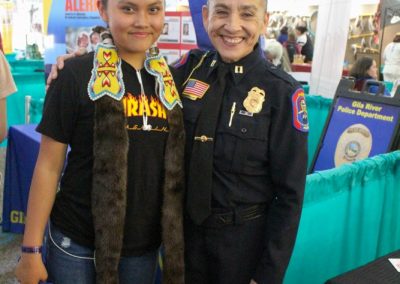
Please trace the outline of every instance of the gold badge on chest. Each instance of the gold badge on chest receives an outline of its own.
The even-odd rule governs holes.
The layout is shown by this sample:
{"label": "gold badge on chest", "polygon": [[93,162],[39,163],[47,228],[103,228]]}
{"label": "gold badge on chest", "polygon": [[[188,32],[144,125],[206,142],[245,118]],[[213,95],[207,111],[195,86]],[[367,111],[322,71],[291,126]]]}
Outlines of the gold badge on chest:
{"label": "gold badge on chest", "polygon": [[248,112],[253,113],[259,113],[262,109],[263,103],[265,100],[265,91],[257,87],[253,87],[248,93],[248,95],[244,101],[243,100],[243,105]]}

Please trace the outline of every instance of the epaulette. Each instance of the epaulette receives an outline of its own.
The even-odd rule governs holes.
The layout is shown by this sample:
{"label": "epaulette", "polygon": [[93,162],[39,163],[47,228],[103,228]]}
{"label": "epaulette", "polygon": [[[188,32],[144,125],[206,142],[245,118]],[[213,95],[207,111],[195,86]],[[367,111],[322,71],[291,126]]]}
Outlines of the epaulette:
{"label": "epaulette", "polygon": [[299,82],[297,81],[291,76],[280,68],[277,67],[271,63],[267,61],[266,62],[267,71],[273,75],[280,78],[294,87],[298,87],[299,86]]}

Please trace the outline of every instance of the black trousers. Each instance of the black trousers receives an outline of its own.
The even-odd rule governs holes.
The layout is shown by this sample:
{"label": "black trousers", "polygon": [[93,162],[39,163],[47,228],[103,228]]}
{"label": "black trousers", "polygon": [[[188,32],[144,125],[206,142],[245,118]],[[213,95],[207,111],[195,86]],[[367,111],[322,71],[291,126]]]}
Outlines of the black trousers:
{"label": "black trousers", "polygon": [[234,224],[217,227],[198,226],[194,224],[189,220],[185,220],[185,248],[186,284],[249,284],[254,274],[263,252],[263,246],[265,241],[266,213],[255,219],[246,221],[242,224]]}

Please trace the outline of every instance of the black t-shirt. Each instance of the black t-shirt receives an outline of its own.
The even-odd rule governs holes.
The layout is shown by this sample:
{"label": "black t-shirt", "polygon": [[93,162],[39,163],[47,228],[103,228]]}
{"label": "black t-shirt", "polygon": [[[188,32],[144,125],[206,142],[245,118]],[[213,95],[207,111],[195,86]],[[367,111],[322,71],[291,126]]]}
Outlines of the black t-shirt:
{"label": "black t-shirt", "polygon": [[[91,208],[92,172],[93,162],[93,143],[94,103],[87,94],[87,88],[93,64],[93,53],[67,61],[64,68],[59,74],[59,78],[51,85],[46,96],[42,120],[37,129],[41,133],[70,146],[66,168],[61,180],[60,190],[57,194],[51,215],[51,220],[62,232],[73,240],[82,245],[94,248],[94,232]],[[147,100],[141,100],[140,96],[141,90],[135,69],[127,63],[122,61],[123,78],[126,92],[123,101],[127,123],[126,129],[129,135],[127,205],[122,255],[140,255],[150,250],[156,249],[161,244],[161,227],[160,223],[161,215],[162,193],[164,174],[164,159],[165,147],[169,129],[166,110],[155,93],[155,79],[143,69],[141,75]],[[153,126],[151,131],[145,131],[141,130],[143,123],[143,108],[147,108],[148,116],[148,123]]]}

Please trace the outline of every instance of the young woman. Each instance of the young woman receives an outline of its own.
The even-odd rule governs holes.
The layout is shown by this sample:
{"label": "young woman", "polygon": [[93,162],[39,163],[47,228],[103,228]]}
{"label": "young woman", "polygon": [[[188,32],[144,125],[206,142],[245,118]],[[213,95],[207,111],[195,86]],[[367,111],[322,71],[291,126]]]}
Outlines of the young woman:
{"label": "young woman", "polygon": [[[31,187],[21,259],[16,270],[16,275],[20,283],[36,283],[47,279],[55,283],[153,283],[158,250],[162,242],[165,249],[164,283],[183,283],[183,247],[182,224],[183,164],[184,132],[179,98],[175,92],[168,68],[158,72],[148,59],[160,57],[146,57],[146,52],[159,37],[164,23],[164,0],[98,0],[97,5],[102,18],[108,25],[116,47],[101,43],[95,52],[67,61],[57,80],[52,83],[47,94],[42,120],[37,129],[42,135],[42,141]],[[41,255],[43,236],[50,216],[46,256],[47,268],[43,264]],[[70,149],[58,194],[56,191],[68,146]],[[169,81],[160,77],[160,73],[169,75]]]}
{"label": "young woman", "polygon": [[[376,61],[369,57],[362,57],[357,59],[353,65],[349,73],[350,76],[355,78],[355,82],[354,89],[358,91],[361,91],[364,85],[367,80],[378,80],[378,70],[377,66]],[[372,85],[368,87],[368,92],[372,93],[376,93],[379,91],[377,85]],[[384,91],[384,96],[391,96],[386,87]]]}

